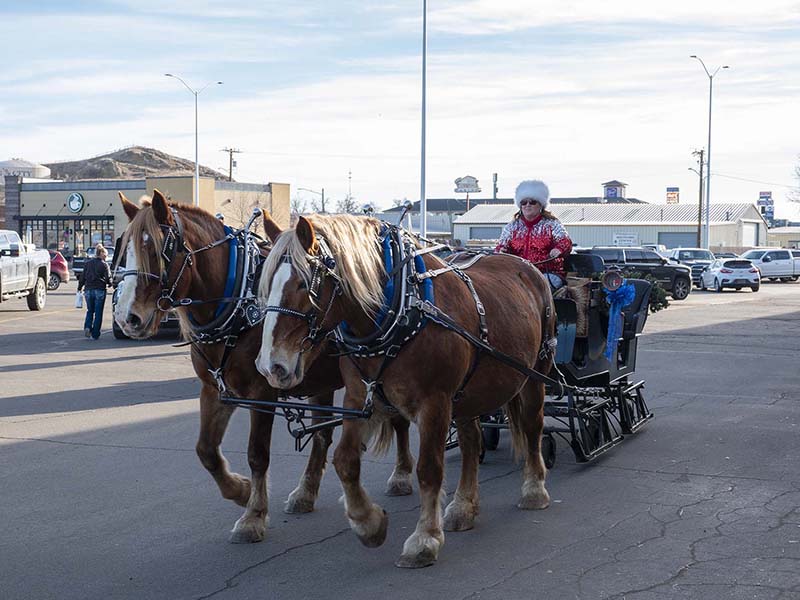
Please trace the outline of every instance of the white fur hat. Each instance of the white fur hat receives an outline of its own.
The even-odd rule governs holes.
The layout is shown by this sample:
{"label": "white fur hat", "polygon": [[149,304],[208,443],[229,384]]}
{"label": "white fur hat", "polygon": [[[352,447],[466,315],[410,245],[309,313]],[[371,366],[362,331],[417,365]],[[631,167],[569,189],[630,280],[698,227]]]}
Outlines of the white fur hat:
{"label": "white fur hat", "polygon": [[547,208],[549,204],[550,195],[549,190],[546,184],[540,180],[524,180],[517,186],[515,194],[515,203],[519,209],[521,199],[533,199],[538,201],[541,205],[543,210]]}

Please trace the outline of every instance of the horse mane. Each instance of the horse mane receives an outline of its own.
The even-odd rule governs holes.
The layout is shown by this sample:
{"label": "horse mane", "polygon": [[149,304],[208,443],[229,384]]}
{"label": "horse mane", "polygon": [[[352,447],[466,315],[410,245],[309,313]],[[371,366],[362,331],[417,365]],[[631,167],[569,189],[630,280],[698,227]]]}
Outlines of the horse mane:
{"label": "horse mane", "polygon": [[[134,243],[133,247],[138,269],[141,274],[148,273],[158,274],[162,272],[165,266],[161,251],[163,245],[164,235],[152,208],[152,202],[150,196],[141,196],[140,201],[140,209],[125,231],[121,247],[126,249],[130,239],[140,241],[146,233],[154,247],[157,264],[153,265],[149,253],[143,251],[142,243]],[[177,209],[183,219],[184,231],[188,222],[194,224],[199,231],[203,230],[201,223],[205,220],[215,224],[208,240],[202,239],[201,243],[220,238],[224,235],[221,223],[204,209],[183,203],[169,201],[168,206]]]}
{"label": "horse mane", "polygon": [[[380,221],[374,218],[342,214],[338,215],[312,215],[306,218],[313,225],[315,237],[324,239],[331,251],[336,262],[334,272],[341,282],[343,294],[347,299],[356,303],[369,315],[374,315],[383,303],[383,282],[387,274],[376,241],[381,225]],[[306,284],[310,285],[312,256],[306,252],[293,229],[286,231],[279,236],[265,263],[259,286],[259,296],[268,297],[270,284],[284,256],[289,256],[293,267]],[[311,252],[316,252],[316,246]]]}

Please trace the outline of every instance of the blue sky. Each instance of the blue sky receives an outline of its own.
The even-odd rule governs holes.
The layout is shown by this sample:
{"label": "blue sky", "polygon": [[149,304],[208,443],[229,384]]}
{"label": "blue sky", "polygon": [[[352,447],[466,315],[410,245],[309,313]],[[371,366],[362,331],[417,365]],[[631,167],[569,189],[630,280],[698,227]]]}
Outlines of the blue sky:
{"label": "blue sky", "polygon": [[[278,181],[319,190],[335,200],[348,192],[348,171],[355,199],[386,205],[396,198],[419,196],[421,2],[254,2],[122,0],[99,2],[50,1],[27,3],[0,1],[0,45],[5,61],[0,109],[0,159],[20,157],[39,162],[85,158],[135,143],[194,158],[193,97],[178,82],[162,74],[175,72],[196,88],[222,79],[200,95],[200,160],[214,169],[228,165],[221,147],[241,148],[235,177],[242,182]],[[498,172],[500,196],[510,196],[519,180],[538,176],[549,183],[554,196],[599,195],[602,181],[619,179],[629,184],[628,195],[663,203],[667,186],[680,186],[682,203],[696,200],[697,180],[691,150],[706,146],[708,78],[690,54],[699,54],[709,66],[731,65],[714,80],[712,203],[755,201],[760,190],[772,190],[779,216],[800,216],[786,198],[800,154],[800,2],[793,0],[703,2],[678,0],[662,5],[624,0],[604,2],[493,0],[429,0],[428,69],[427,196],[453,196],[453,179],[468,174],[476,176],[489,196],[492,173]]]}

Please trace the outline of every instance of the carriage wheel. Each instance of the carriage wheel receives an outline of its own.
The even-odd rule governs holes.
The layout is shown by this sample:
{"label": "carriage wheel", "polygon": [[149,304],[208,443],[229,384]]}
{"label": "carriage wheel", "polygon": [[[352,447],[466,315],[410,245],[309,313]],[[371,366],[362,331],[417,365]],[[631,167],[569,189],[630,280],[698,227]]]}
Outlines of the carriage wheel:
{"label": "carriage wheel", "polygon": [[499,444],[500,434],[500,429],[493,427],[481,427],[484,449],[492,451],[496,450]]}
{"label": "carriage wheel", "polygon": [[550,469],[554,466],[556,459],[556,441],[552,434],[546,434],[542,436],[541,443],[541,453],[546,467]]}

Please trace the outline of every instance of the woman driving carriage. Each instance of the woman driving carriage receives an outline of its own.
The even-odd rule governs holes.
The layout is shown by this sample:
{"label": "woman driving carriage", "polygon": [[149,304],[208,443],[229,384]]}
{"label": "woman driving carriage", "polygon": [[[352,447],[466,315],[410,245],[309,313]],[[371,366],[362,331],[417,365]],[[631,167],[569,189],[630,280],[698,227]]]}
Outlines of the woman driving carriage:
{"label": "woman driving carriage", "polygon": [[516,189],[515,202],[519,210],[504,228],[494,251],[517,255],[533,263],[546,275],[554,290],[564,286],[565,278],[564,257],[571,252],[572,242],[566,230],[557,218],[547,210],[550,198],[548,186],[540,180],[527,180],[521,182]]}

